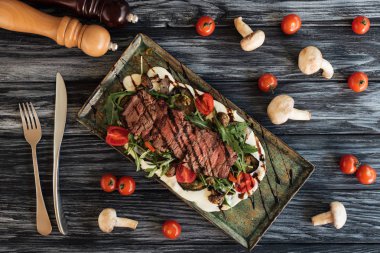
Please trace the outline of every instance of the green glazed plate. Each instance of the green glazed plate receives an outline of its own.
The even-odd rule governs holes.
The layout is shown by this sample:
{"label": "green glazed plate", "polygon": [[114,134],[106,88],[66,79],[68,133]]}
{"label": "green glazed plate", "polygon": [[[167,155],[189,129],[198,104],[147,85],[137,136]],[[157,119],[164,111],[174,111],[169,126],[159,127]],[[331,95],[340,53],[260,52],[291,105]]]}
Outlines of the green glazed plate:
{"label": "green glazed plate", "polygon": [[[103,109],[105,101],[109,94],[123,89],[122,81],[125,76],[135,73],[140,73],[140,60],[143,55],[144,71],[154,66],[161,66],[169,70],[176,79],[191,85],[195,88],[209,93],[217,100],[226,106],[237,111],[239,115],[247,121],[263,145],[265,152],[267,171],[265,177],[252,197],[240,202],[237,206],[227,211],[207,213],[202,210],[192,203],[183,199],[187,204],[216,226],[218,227],[245,247],[251,250],[257,243],[266,231],[308,178],[314,170],[314,166],[302,157],[283,142],[222,95],[144,34],[138,34],[82,108],[78,114],[78,121],[88,128],[95,134],[104,140],[106,132]],[[123,149],[118,149],[121,153]]]}

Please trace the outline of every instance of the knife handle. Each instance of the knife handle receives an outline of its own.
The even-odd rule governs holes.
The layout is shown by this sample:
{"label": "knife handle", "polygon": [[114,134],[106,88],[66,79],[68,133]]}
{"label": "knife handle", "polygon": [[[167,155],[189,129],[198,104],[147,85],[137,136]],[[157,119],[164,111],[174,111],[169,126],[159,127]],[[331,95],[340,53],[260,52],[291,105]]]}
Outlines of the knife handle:
{"label": "knife handle", "polygon": [[68,9],[72,11],[78,15],[88,18],[96,18],[109,27],[119,27],[124,25],[129,22],[135,23],[138,21],[138,17],[131,13],[129,5],[125,0],[29,0],[29,1],[42,4],[50,5],[54,5]]}
{"label": "knife handle", "polygon": [[117,49],[117,45],[111,42],[109,32],[103,27],[95,25],[82,25],[79,20],[68,17],[56,17],[49,15],[37,10],[26,4],[17,0],[0,0],[0,28],[18,32],[37,34],[50,38],[57,42],[57,44],[68,47],[68,48],[77,47],[90,56],[97,57],[104,55],[110,48],[113,51]]}

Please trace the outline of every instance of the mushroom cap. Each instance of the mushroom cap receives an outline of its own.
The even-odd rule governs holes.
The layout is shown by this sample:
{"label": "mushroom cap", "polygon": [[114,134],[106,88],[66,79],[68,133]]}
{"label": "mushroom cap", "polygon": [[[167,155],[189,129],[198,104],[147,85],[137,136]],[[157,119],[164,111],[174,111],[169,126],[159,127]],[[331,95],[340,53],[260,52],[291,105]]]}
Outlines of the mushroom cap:
{"label": "mushroom cap", "polygon": [[304,74],[309,75],[313,74],[320,70],[320,69],[322,65],[322,61],[323,59],[322,54],[319,49],[313,46],[308,46],[300,51],[298,60],[298,64],[299,68]]}
{"label": "mushroom cap", "polygon": [[109,208],[105,208],[100,214],[98,220],[99,227],[103,232],[108,233],[112,232],[113,229],[117,221],[117,217],[115,209]]}
{"label": "mushroom cap", "polygon": [[333,217],[334,222],[333,223],[336,229],[338,229],[342,228],[345,224],[347,219],[347,215],[346,210],[343,204],[337,201],[333,201],[335,202],[330,203],[331,212]]}
{"label": "mushroom cap", "polygon": [[287,95],[283,94],[277,96],[272,100],[268,106],[267,111],[267,113],[269,117],[273,124],[281,124],[286,122],[291,114],[294,107],[294,99]]}
{"label": "mushroom cap", "polygon": [[241,43],[241,48],[245,51],[252,51],[256,49],[262,45],[264,43],[265,39],[265,34],[262,30],[258,30],[254,32],[253,32],[242,39],[240,45]]}

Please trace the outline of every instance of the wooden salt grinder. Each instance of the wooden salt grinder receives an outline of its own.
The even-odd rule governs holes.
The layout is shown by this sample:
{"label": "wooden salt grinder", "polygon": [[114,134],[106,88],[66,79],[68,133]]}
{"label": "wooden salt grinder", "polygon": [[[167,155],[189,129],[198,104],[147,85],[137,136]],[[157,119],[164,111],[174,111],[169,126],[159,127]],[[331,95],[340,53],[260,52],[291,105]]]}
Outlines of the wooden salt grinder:
{"label": "wooden salt grinder", "polygon": [[87,54],[94,57],[99,57],[103,55],[109,50],[116,51],[118,46],[110,41],[110,33],[104,28],[97,25],[83,25],[76,19],[68,17],[55,17],[44,13],[35,9],[24,3],[17,0],[0,0],[0,28],[6,29],[12,31],[36,34],[51,38],[59,44],[68,48],[77,47]]}

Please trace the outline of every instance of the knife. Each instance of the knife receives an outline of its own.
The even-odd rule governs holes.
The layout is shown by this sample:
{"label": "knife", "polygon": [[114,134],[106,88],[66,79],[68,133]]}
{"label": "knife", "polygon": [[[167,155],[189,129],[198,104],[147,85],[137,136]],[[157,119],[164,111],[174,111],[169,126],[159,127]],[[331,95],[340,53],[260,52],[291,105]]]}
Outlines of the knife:
{"label": "knife", "polygon": [[65,84],[63,79],[60,73],[57,73],[56,78],[56,91],[55,110],[54,133],[54,152],[53,159],[54,157],[53,170],[53,189],[54,207],[57,225],[59,230],[61,234],[66,235],[67,233],[67,223],[62,209],[60,193],[59,192],[59,163],[60,149],[64,133],[66,121],[67,109],[67,94]]}

